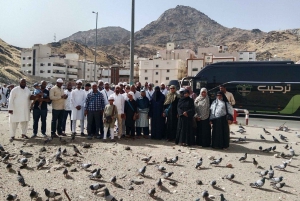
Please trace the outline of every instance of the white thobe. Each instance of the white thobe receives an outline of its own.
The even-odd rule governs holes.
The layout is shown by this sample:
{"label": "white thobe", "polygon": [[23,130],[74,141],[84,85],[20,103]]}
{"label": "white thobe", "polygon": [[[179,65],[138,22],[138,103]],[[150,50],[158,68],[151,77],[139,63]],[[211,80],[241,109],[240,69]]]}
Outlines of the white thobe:
{"label": "white thobe", "polygon": [[166,89],[160,91],[164,94],[165,97],[168,93],[168,90],[165,88]]}
{"label": "white thobe", "polygon": [[8,110],[12,110],[14,114],[9,114],[10,132],[11,137],[14,137],[18,125],[20,122],[21,126],[22,134],[26,135],[27,132],[28,122],[30,118],[30,107],[31,103],[30,98],[31,94],[30,90],[26,87],[23,89],[19,86],[13,89],[10,93]]}
{"label": "white thobe", "polygon": [[68,96],[68,97],[65,101],[65,110],[67,111],[71,111],[72,110],[71,105],[71,97],[72,99],[71,95],[72,91],[64,90],[64,94],[67,94]]}
{"label": "white thobe", "polygon": [[137,100],[141,95],[142,94],[138,91],[137,90],[134,94],[134,98],[133,96],[134,100]]}
{"label": "white thobe", "polygon": [[151,90],[149,90],[144,91],[146,92],[146,96],[149,100],[150,101],[151,101],[153,93],[154,93],[154,90],[149,91]]}
{"label": "white thobe", "polygon": [[109,89],[108,91],[105,89],[104,89],[100,92],[103,94],[105,105],[109,104],[108,100],[108,96],[109,98],[111,94],[112,95],[114,92],[113,91]]}
{"label": "white thobe", "polygon": [[[84,105],[86,97],[84,90],[80,90],[76,89],[71,92],[71,109],[72,111],[71,116],[71,120],[83,120],[84,118]],[[77,106],[81,106],[81,109],[79,110],[76,109]]]}

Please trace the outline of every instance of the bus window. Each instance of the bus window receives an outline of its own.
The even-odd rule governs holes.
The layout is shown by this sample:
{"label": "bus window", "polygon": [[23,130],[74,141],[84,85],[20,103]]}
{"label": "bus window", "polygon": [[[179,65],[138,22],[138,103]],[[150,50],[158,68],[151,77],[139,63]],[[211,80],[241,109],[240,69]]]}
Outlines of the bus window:
{"label": "bus window", "polygon": [[196,84],[196,89],[200,89],[199,90],[204,87],[206,87],[207,81],[201,80],[202,81],[197,81]]}

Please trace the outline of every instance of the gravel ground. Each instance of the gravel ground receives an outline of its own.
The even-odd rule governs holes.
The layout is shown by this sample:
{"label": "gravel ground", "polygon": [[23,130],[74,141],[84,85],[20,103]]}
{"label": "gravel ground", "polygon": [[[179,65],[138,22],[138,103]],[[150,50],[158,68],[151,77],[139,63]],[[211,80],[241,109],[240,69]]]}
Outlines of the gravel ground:
{"label": "gravel ground", "polygon": [[[275,170],[275,177],[283,176],[286,184],[281,190],[273,189],[268,179],[261,189],[252,188],[248,185],[261,177],[254,172],[269,169],[270,165],[274,166],[282,164],[283,158],[275,158],[274,154],[282,152],[289,153],[283,146],[287,144],[286,142],[276,143],[271,139],[273,135],[279,139],[279,133],[288,137],[288,144],[293,146],[296,154],[300,153],[299,143],[300,139],[296,137],[295,132],[299,128],[293,128],[289,132],[275,131],[275,127],[268,125],[267,130],[273,134],[271,135],[265,135],[260,125],[244,126],[247,132],[243,134],[237,133],[238,125],[233,125],[229,128],[236,133],[231,136],[231,141],[246,136],[247,141],[242,143],[231,143],[229,150],[215,150],[210,148],[192,147],[182,147],[170,142],[147,139],[128,140],[124,139],[114,142],[104,142],[95,139],[90,141],[77,135],[74,142],[70,142],[70,136],[62,138],[69,143],[63,145],[57,138],[44,145],[45,138],[39,137],[34,139],[24,140],[20,138],[20,129],[16,135],[17,139],[13,143],[9,142],[8,112],[0,111],[0,144],[13,156],[8,162],[13,164],[12,171],[8,172],[4,163],[0,161],[0,200],[5,200],[8,194],[17,194],[20,200],[30,200],[29,195],[31,187],[41,194],[38,200],[46,200],[44,188],[61,193],[61,196],[56,196],[57,200],[68,200],[63,192],[65,188],[72,201],[83,200],[89,201],[100,200],[105,200],[100,190],[97,191],[99,195],[92,193],[88,186],[95,183],[104,183],[112,195],[118,200],[122,199],[126,201],[138,200],[195,200],[201,198],[201,194],[205,189],[212,195],[211,200],[221,200],[219,195],[222,193],[227,200],[238,200],[242,201],[249,200],[261,201],[266,200],[284,200],[293,201],[300,200],[298,185],[299,175],[299,156],[294,157],[290,165],[283,171]],[[163,165],[167,172],[175,172],[169,179],[163,179],[163,186],[160,190],[156,185],[156,181],[164,176],[155,168],[157,164]],[[20,169],[21,164],[16,161],[22,156],[18,152],[22,150],[34,154],[28,160],[28,168]],[[59,147],[67,149],[68,155],[62,155],[63,161],[59,163],[52,158]],[[90,171],[101,167],[102,178],[97,181],[89,180]],[[48,164],[40,170],[36,170],[36,159],[40,156],[45,156]],[[18,184],[17,177],[17,170],[20,170],[28,186],[23,187]],[[210,165],[209,155],[223,160],[218,167]],[[164,157],[171,158],[179,156],[177,165],[163,163]],[[258,150],[259,145],[265,149],[274,145],[278,146],[275,152],[265,153]],[[79,163],[93,163],[88,172],[79,167]],[[145,176],[138,176],[137,169],[147,166]],[[194,169],[199,157],[203,157],[203,164],[200,169]],[[223,176],[232,173],[236,175],[233,181],[222,179]],[[83,155],[74,156],[73,145],[77,146]],[[156,197],[150,197],[147,192],[156,186]],[[238,159],[245,153],[249,154],[247,160],[240,163]],[[70,175],[66,179],[62,173],[66,164]],[[148,165],[144,163],[141,159],[148,156],[153,156]],[[252,163],[252,157],[257,160],[261,169],[255,167]],[[48,116],[47,131],[50,131],[51,112]],[[110,180],[113,176],[117,176],[117,184],[113,185]],[[209,185],[211,180],[217,180],[216,188]],[[86,149],[81,146],[85,143],[90,143],[92,147]],[[132,180],[145,182],[139,185],[132,183]],[[263,134],[267,141],[260,140],[259,134]],[[33,129],[28,129],[28,137],[32,134]],[[196,180],[202,180],[202,185],[196,184]],[[175,181],[176,186],[171,186],[170,181]],[[46,152],[39,151],[45,145]],[[270,120],[274,125],[276,125],[276,120]],[[228,164],[232,164],[232,168],[225,167]],[[70,172],[75,167],[78,172]],[[129,146],[131,150],[124,150]],[[128,189],[133,186],[133,190]]]}

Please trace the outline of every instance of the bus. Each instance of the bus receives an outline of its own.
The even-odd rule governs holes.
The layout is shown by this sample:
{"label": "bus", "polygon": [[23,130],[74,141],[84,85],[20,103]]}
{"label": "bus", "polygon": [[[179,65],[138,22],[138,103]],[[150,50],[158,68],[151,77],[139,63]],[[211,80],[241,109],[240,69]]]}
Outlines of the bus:
{"label": "bus", "polygon": [[220,85],[224,85],[229,92],[233,93],[236,103],[233,108],[246,109],[253,115],[300,118],[300,65],[290,61],[252,62],[221,62],[205,66],[195,77],[186,77],[181,80],[181,85],[190,85],[195,93],[199,94],[202,87],[207,88],[210,99],[214,100]]}

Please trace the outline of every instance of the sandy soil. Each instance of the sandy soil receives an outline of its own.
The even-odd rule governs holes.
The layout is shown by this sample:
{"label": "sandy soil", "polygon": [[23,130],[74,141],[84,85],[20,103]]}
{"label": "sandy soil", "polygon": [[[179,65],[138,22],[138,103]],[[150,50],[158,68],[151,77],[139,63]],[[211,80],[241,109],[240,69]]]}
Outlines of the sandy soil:
{"label": "sandy soil", "polygon": [[[62,191],[65,187],[72,201],[83,200],[91,201],[98,200],[105,200],[104,198],[91,192],[89,185],[99,182],[105,184],[111,194],[118,199],[128,200],[195,200],[201,197],[201,193],[206,190],[216,198],[211,200],[220,200],[220,193],[224,194],[226,200],[238,200],[242,201],[249,200],[261,201],[266,200],[284,200],[293,201],[300,200],[300,194],[298,186],[299,174],[299,156],[294,157],[292,163],[283,171],[275,170],[275,177],[283,176],[286,184],[281,190],[273,189],[268,179],[265,184],[261,189],[251,188],[248,183],[254,182],[260,178],[255,172],[264,169],[269,169],[270,165],[280,165],[284,159],[274,157],[274,154],[282,152],[289,154],[288,150],[284,149],[285,142],[277,143],[273,142],[271,135],[264,135],[267,140],[263,141],[259,138],[259,134],[263,134],[262,128],[258,127],[245,126],[247,132],[243,134],[236,133],[231,136],[231,140],[246,136],[248,141],[241,143],[231,143],[229,150],[214,150],[210,148],[176,146],[170,142],[146,139],[130,140],[123,139],[119,141],[105,143],[99,140],[88,141],[77,135],[75,141],[63,146],[57,138],[45,145],[47,152],[38,152],[43,146],[45,138],[39,137],[34,139],[24,140],[20,138],[20,131],[18,130],[17,139],[13,143],[9,143],[9,132],[7,112],[0,111],[0,143],[6,151],[16,156],[8,161],[13,164],[13,170],[8,172],[4,163],[0,161],[0,200],[5,200],[8,194],[17,194],[20,200],[30,200],[29,195],[31,187],[41,194],[39,200],[45,200],[44,187],[62,194],[56,198],[60,200],[68,200]],[[44,155],[48,161],[56,152],[59,147],[67,149],[69,156],[61,157],[72,165],[68,167],[69,177],[65,178],[62,173],[64,169],[53,170],[60,164],[54,160],[50,160],[50,164],[39,170],[36,169],[36,158]],[[22,187],[18,184],[16,171],[21,167],[17,160],[22,157],[18,154],[21,150],[35,154],[29,158],[28,167],[20,170],[28,186]],[[300,143],[300,138],[295,137],[295,129],[288,132],[275,131],[275,127],[267,127],[270,132],[279,139],[278,133],[283,134],[288,137],[289,141],[296,153],[300,154],[300,149],[296,142]],[[79,168],[78,163],[88,163],[94,164],[88,169],[102,168],[101,173],[104,177],[99,181],[93,181],[88,178],[89,172]],[[163,189],[157,189],[155,182],[162,177],[161,173],[155,168],[155,164],[161,164],[170,172],[174,172],[170,179],[163,180]],[[141,158],[152,155],[151,161],[147,166],[145,176],[137,176],[137,170],[145,165]],[[208,156],[223,157],[222,163],[218,167],[210,166]],[[171,158],[179,156],[178,165],[170,165],[162,162],[165,157]],[[275,152],[265,153],[259,151],[257,147],[267,148],[274,145],[278,146]],[[79,157],[73,157],[73,143],[77,146],[82,153]],[[156,198],[151,198],[146,192],[156,186]],[[232,182],[221,177],[231,173],[236,175]],[[145,181],[142,185],[130,184],[132,179],[139,179]],[[201,156],[203,160],[203,164],[199,170],[195,168],[196,163]],[[249,156],[244,163],[237,160],[247,152]],[[252,158],[256,158],[262,169],[256,168],[252,163]],[[110,177],[117,176],[117,186],[110,183]],[[47,131],[50,131],[51,113],[48,113]],[[80,146],[84,143],[91,143],[92,148],[86,149]],[[208,184],[215,179],[217,183],[215,189]],[[231,125],[231,131],[238,131],[238,125]],[[204,185],[197,185],[195,180],[201,180]],[[169,181],[176,181],[177,186],[170,185]],[[233,168],[226,168],[227,163],[232,163]],[[69,172],[76,167],[78,172]],[[32,135],[32,128],[28,132],[28,136]],[[130,146],[131,150],[125,150],[125,146]],[[70,136],[63,138],[70,142]],[[130,185],[135,190],[129,190]],[[29,128],[33,126],[31,120]],[[60,165],[65,164],[61,161]]]}

